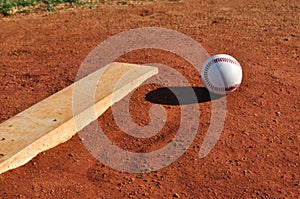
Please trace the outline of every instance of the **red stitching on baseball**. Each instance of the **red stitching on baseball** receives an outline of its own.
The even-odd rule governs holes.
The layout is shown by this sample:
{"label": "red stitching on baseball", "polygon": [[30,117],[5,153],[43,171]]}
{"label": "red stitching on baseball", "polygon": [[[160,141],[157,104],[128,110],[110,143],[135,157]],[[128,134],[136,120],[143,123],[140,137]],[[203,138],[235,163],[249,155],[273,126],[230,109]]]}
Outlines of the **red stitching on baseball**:
{"label": "red stitching on baseball", "polygon": [[231,91],[238,87],[239,87],[240,84],[236,84],[234,85],[233,85],[229,87],[225,87],[225,91]]}

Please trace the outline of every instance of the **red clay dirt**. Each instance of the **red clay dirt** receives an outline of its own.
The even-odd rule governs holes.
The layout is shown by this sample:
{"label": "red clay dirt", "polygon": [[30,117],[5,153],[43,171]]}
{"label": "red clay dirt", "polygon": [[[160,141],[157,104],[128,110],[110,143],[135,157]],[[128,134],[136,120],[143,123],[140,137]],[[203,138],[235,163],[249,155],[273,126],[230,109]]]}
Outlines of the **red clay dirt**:
{"label": "red clay dirt", "polygon": [[[56,92],[73,83],[81,63],[91,50],[104,40],[117,33],[139,27],[163,27],[181,32],[198,42],[211,54],[225,53],[234,56],[243,66],[243,83],[237,91],[227,96],[227,104],[226,119],[223,131],[214,149],[203,159],[199,158],[199,151],[210,123],[211,102],[198,103],[201,114],[197,135],[192,144],[181,157],[170,165],[157,171],[139,174],[132,174],[115,170],[96,160],[86,149],[77,135],[67,142],[40,154],[24,166],[4,173],[0,175],[0,198],[237,198],[299,198],[300,161],[299,152],[300,141],[299,132],[299,102],[300,26],[300,8],[297,0],[287,1],[256,0],[246,1],[238,0],[218,1],[168,1],[148,2],[130,1],[124,5],[118,5],[116,1],[100,4],[98,8],[90,10],[71,9],[52,14],[18,15],[0,18],[0,37],[1,41],[0,78],[0,121],[2,122]],[[131,137],[120,130],[112,117],[112,109],[107,110],[98,120],[108,137],[118,146],[129,151],[138,152],[149,152],[164,146],[174,138],[180,121],[180,105],[163,105],[167,114],[166,124],[160,133],[149,139],[139,139]],[[160,63],[173,67],[188,79],[193,87],[203,87],[198,72],[185,60],[171,53],[153,49],[132,51],[117,60],[132,63]],[[153,103],[144,99],[147,93],[161,87],[155,84],[147,84],[134,91],[130,100],[131,119],[142,126],[150,122],[147,112]]]}

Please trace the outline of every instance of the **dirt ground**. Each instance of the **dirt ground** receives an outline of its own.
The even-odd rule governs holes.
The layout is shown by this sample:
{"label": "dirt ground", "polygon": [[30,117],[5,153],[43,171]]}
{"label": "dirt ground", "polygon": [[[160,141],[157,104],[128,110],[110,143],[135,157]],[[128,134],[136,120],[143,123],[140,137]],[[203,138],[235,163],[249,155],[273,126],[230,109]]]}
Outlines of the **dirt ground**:
{"label": "dirt ground", "polygon": [[[68,141],[39,155],[23,166],[0,175],[0,198],[299,198],[300,160],[299,154],[300,138],[299,114],[300,104],[299,98],[300,50],[300,7],[298,1],[270,0],[261,1],[257,0],[191,1],[176,1],[142,2],[132,1],[124,5],[113,2],[102,4],[97,8],[92,10],[70,9],[53,14],[40,13],[29,15],[18,15],[0,18],[0,79],[0,121],[2,122],[43,99],[73,83],[80,65],[89,52],[102,41],[117,33],[139,27],[163,27],[181,32],[198,42],[211,54],[225,53],[234,56],[243,66],[243,83],[237,91],[227,96],[227,113],[224,128],[216,147],[204,158],[199,158],[199,151],[209,124],[211,102],[198,103],[201,112],[199,128],[195,140],[180,158],[167,167],[149,173],[133,174],[115,170],[96,160],[86,149],[77,135]],[[130,151],[153,151],[165,145],[175,136],[179,121],[180,106],[164,104],[168,117],[162,132],[150,139],[137,139],[127,135],[117,128],[112,117],[112,109],[107,110],[98,120],[105,130],[106,135],[119,146]],[[198,73],[188,62],[173,54],[152,49],[146,49],[126,54],[118,60],[133,63],[160,63],[170,66],[179,71],[196,87],[203,87]],[[148,91],[156,89],[159,85],[146,85],[135,91],[131,99],[131,117],[137,124],[142,125],[149,123],[147,111],[152,103],[143,98]]]}

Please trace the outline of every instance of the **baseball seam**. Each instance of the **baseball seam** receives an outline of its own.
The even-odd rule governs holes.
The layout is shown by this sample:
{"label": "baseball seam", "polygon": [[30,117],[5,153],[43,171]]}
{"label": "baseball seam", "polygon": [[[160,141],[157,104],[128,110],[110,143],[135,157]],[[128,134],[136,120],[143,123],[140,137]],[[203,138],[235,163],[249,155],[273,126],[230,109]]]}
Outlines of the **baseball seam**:
{"label": "baseball seam", "polygon": [[203,74],[204,74],[204,81],[206,82],[207,86],[213,90],[221,92],[228,91],[230,91],[238,87],[241,84],[237,84],[223,87],[218,87],[214,85],[209,81],[208,74],[209,69],[211,65],[216,63],[223,62],[228,62],[236,65],[240,67],[241,67],[239,63],[239,62],[236,61],[232,59],[224,57],[218,57],[220,58],[216,58],[207,63],[205,66]]}

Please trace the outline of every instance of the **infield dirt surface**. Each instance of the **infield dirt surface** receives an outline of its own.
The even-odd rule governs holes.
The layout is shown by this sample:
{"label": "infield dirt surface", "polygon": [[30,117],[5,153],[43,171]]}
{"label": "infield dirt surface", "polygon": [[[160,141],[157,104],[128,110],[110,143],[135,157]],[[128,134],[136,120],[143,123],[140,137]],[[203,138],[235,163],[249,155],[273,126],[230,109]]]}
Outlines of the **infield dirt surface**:
{"label": "infield dirt surface", "polygon": [[[172,29],[187,35],[202,45],[209,54],[225,53],[233,56],[239,61],[243,69],[243,82],[237,91],[227,96],[226,121],[221,135],[214,149],[204,158],[199,158],[199,151],[210,123],[211,101],[195,103],[200,109],[200,121],[195,139],[183,155],[169,166],[149,173],[133,174],[115,170],[96,160],[86,149],[77,135],[68,141],[39,155],[23,166],[0,175],[0,198],[238,198],[299,198],[300,160],[299,154],[300,138],[299,114],[300,104],[299,98],[300,60],[300,7],[298,1],[267,0],[183,1],[148,1],[150,2],[130,1],[124,5],[116,1],[100,4],[97,8],[89,10],[69,9],[54,14],[40,13],[28,15],[17,15],[0,18],[0,108],[0,121],[2,122],[74,82],[78,70],[85,57],[100,43],[111,36],[130,29],[145,27],[158,27]],[[98,120],[106,135],[119,147],[131,152],[149,152],[161,148],[174,138],[180,121],[180,105],[165,102],[162,106],[167,114],[166,124],[160,133],[148,139],[142,139],[131,137],[118,128],[112,116],[112,109],[107,110]],[[159,63],[172,67],[186,77],[193,87],[203,87],[197,70],[182,58],[171,53],[153,49],[144,49],[131,52],[119,58],[118,61],[141,64],[146,63]],[[130,112],[133,121],[143,127],[150,122],[148,110],[154,103],[145,99],[146,94],[160,87],[156,84],[147,84],[134,91],[130,100]]]}

